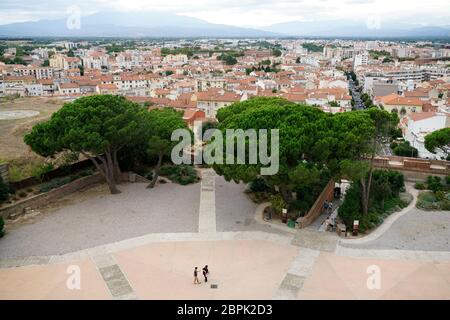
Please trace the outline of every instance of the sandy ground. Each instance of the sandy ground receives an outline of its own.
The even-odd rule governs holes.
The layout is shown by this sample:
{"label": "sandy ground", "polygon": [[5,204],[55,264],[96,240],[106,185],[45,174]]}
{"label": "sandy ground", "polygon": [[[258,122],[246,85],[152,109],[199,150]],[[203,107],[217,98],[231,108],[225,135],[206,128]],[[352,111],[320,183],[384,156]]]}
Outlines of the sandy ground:
{"label": "sandy ground", "polygon": [[364,244],[342,244],[343,246],[352,248],[379,249],[392,249],[413,250],[436,251],[450,251],[450,211],[424,211],[417,209],[413,209],[401,217],[382,235],[377,239]]}
{"label": "sandy ground", "polygon": [[7,225],[7,233],[0,241],[0,258],[62,254],[152,233],[197,232],[200,190],[200,184],[185,186],[170,183],[162,184],[151,190],[146,188],[146,184],[124,184],[119,186],[123,193],[117,195],[110,195],[105,184],[84,191],[80,198],[67,198],[62,203],[63,207],[49,209],[27,221],[22,221],[17,225]]}
{"label": "sandy ground", "polygon": [[[442,263],[428,263],[409,261],[353,258],[327,253],[321,253],[317,260],[311,275],[305,282],[302,290],[297,299],[418,299],[450,299],[450,262]],[[378,281],[371,277],[379,275]]]}
{"label": "sandy ground", "polygon": [[[263,241],[243,241],[190,242],[154,244],[115,254],[116,260],[139,297],[143,299],[271,299],[274,292],[282,280],[298,250],[296,247],[279,245]],[[204,265],[208,265],[210,272],[208,284],[204,283],[201,273],[199,278],[202,283],[198,285],[193,284],[193,271],[196,266],[201,270]],[[217,284],[219,289],[212,289],[209,284]]]}
{"label": "sandy ground", "polygon": [[232,181],[230,182],[225,181],[224,177],[217,176],[215,182],[215,195],[217,231],[221,232],[232,231],[264,231],[274,233],[282,233],[278,229],[265,225],[260,224],[255,221],[254,217],[257,204],[251,201],[249,197],[244,192],[246,187],[244,183],[237,184]]}
{"label": "sandy ground", "polygon": [[38,98],[26,97],[28,98],[21,98],[9,101],[0,102],[0,111],[11,111],[26,110],[39,112],[39,114],[33,117],[11,120],[0,120],[0,159],[12,159],[31,156],[36,156],[29,149],[27,145],[23,141],[24,134],[30,131],[33,125],[50,117],[51,114],[60,109],[64,102],[58,99]]}
{"label": "sandy ground", "polygon": [[[75,263],[50,265],[33,266],[5,269],[0,269],[0,299],[8,300],[12,299],[53,300],[57,300],[68,299],[72,300],[99,299],[110,299],[111,297],[107,288],[101,276],[92,261],[88,260],[73,262]],[[74,275],[74,271],[80,271],[80,290],[73,286],[66,286],[70,276]],[[77,266],[77,270],[71,268],[71,266]],[[69,281],[69,285],[75,283]]]}

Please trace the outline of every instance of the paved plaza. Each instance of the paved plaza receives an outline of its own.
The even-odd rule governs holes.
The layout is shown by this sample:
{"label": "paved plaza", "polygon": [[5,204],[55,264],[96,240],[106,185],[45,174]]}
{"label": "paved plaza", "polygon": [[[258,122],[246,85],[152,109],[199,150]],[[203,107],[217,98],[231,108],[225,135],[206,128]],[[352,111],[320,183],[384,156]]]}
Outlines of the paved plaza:
{"label": "paved plaza", "polygon": [[[296,230],[271,227],[255,218],[256,207],[243,192],[246,186],[224,181],[210,170],[202,170],[202,182],[188,186],[163,184],[150,191],[141,183],[121,185],[122,195],[109,196],[101,185],[76,201],[72,199],[58,208],[42,212],[31,220],[8,225],[8,233],[0,242],[0,299],[442,299],[450,299],[450,251],[448,246],[450,222],[450,212],[419,212],[414,208],[396,217],[371,241],[342,240],[332,233],[309,229]],[[195,266],[201,268],[207,264],[211,272],[208,284],[194,285],[192,273]],[[367,285],[374,267],[380,275],[379,287],[373,288]],[[80,289],[69,284],[74,274],[79,276]],[[410,241],[413,234],[416,240]]]}

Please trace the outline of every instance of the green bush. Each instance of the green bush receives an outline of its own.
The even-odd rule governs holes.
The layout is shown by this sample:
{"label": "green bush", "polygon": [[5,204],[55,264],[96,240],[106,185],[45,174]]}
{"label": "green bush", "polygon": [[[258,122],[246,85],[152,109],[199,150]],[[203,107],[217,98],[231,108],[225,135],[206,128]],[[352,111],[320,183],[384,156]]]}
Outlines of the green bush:
{"label": "green bush", "polygon": [[54,170],[54,166],[51,164],[44,164],[42,165],[37,167],[33,169],[32,174],[32,176],[41,180],[42,180],[43,176],[53,170]]}
{"label": "green bush", "polygon": [[[360,186],[356,183],[352,183],[346,192],[344,201],[338,209],[338,213],[339,217],[343,220],[346,226],[352,226],[354,220],[359,220],[363,223],[361,220],[362,215]],[[360,228],[362,227],[360,224]]]}
{"label": "green bush", "polygon": [[447,185],[450,185],[450,175],[448,176],[446,176],[445,179]]}
{"label": "green bush", "polygon": [[287,209],[287,205],[282,196],[277,194],[278,195],[272,195],[270,198],[271,206],[273,210],[277,213],[281,213],[282,211],[282,209]]}
{"label": "green bush", "polygon": [[259,177],[254,180],[250,182],[250,186],[249,187],[252,192],[264,192],[268,190],[269,190],[269,188],[263,178],[262,178]]}
{"label": "green bush", "polygon": [[2,217],[0,217],[0,238],[4,236],[5,232],[4,229],[4,221]]}
{"label": "green bush", "polygon": [[9,191],[10,191],[9,187],[3,180],[1,176],[0,177],[0,203],[1,203],[8,200],[9,196]]}
{"label": "green bush", "polygon": [[432,192],[436,192],[438,191],[443,190],[444,186],[441,184],[441,180],[440,177],[434,176],[429,176],[427,179],[427,181],[428,189],[434,191]]}
{"label": "green bush", "polygon": [[399,156],[408,157],[417,157],[418,155],[418,151],[416,148],[412,147],[408,141],[406,141],[399,144],[398,145],[398,146],[393,149],[395,155]]}
{"label": "green bush", "polygon": [[416,188],[414,189],[420,190],[424,190],[426,189],[426,185],[424,183],[416,182],[414,186]]}
{"label": "green bush", "polygon": [[198,182],[200,179],[198,176],[197,172],[193,166],[185,165],[177,165],[175,166],[165,166],[161,167],[160,174],[162,176],[168,177],[172,181],[182,185],[186,185]]}

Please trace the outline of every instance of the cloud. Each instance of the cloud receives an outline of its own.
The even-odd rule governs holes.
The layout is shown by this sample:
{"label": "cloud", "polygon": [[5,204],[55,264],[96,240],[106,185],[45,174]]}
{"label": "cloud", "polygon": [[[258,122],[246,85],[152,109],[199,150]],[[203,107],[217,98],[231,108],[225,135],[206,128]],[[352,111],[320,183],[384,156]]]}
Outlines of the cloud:
{"label": "cloud", "polygon": [[263,26],[283,22],[298,20],[302,21],[321,20],[350,20],[371,21],[376,17],[382,17],[384,21],[393,20],[405,23],[413,21],[411,17],[419,17],[422,24],[428,22],[428,24],[450,24],[450,12],[447,0],[428,0],[425,7],[422,0],[189,0],[60,0],[56,1],[44,0],[0,0],[0,24],[22,21],[45,19],[52,19],[65,16],[67,7],[74,5],[79,5],[85,15],[97,11],[115,10],[120,11],[167,11],[203,19],[209,22],[242,26]]}

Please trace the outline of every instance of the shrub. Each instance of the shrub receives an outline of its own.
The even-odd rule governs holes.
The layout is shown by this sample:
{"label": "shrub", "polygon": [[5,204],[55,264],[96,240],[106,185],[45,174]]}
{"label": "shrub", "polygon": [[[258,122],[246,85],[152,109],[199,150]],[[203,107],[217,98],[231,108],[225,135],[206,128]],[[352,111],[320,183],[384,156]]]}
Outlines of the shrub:
{"label": "shrub", "polygon": [[443,189],[443,184],[442,186],[440,177],[434,176],[429,176],[427,179],[427,181],[428,189],[434,191],[432,192],[436,192],[439,191]]}
{"label": "shrub", "polygon": [[176,166],[165,166],[161,167],[160,174],[162,176],[166,176],[172,181],[179,184],[183,185],[187,185],[189,184],[198,182],[200,179],[198,176],[197,172],[194,167],[187,165],[178,165]]}
{"label": "shrub", "polygon": [[338,209],[338,213],[339,217],[343,220],[346,226],[352,226],[354,220],[361,220],[362,213],[361,204],[361,197],[360,186],[356,183],[352,183],[346,193],[344,201]]}
{"label": "shrub", "polygon": [[32,176],[42,180],[45,174],[49,173],[50,171],[54,170],[54,168],[52,164],[44,164],[40,166],[33,169],[32,174]]}
{"label": "shrub", "polygon": [[448,176],[446,176],[445,179],[447,185],[450,185],[450,175]]}
{"label": "shrub", "polygon": [[287,205],[281,195],[272,195],[270,198],[271,206],[276,213],[281,213],[283,208],[284,209],[287,208]]}
{"label": "shrub", "polygon": [[417,157],[418,155],[418,151],[416,148],[412,147],[408,141],[407,141],[400,143],[398,146],[393,149],[395,155],[399,156],[410,157]]}
{"label": "shrub", "polygon": [[4,221],[2,217],[0,217],[0,238],[4,236],[5,232],[4,229]]}
{"label": "shrub", "polygon": [[22,198],[25,198],[27,195],[28,194],[24,191],[22,191],[18,193],[18,196]]}
{"label": "shrub", "polygon": [[264,192],[268,190],[269,189],[264,179],[259,177],[254,180],[250,182],[250,190],[253,192]]}
{"label": "shrub", "polygon": [[1,176],[0,177],[0,203],[4,202],[4,201],[8,200],[9,196],[9,187],[3,180]]}
{"label": "shrub", "polygon": [[414,189],[421,190],[425,190],[426,188],[426,187],[424,183],[416,182],[414,186],[416,188]]}

